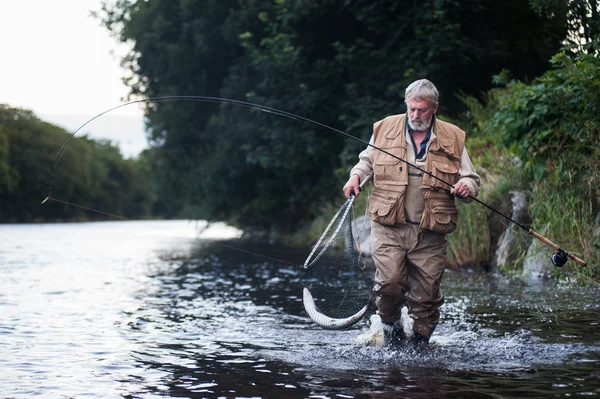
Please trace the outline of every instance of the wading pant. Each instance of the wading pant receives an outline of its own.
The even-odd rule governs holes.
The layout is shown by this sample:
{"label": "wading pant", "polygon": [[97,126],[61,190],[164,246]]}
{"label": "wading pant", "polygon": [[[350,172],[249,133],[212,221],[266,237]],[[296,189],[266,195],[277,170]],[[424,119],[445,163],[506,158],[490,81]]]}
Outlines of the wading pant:
{"label": "wading pant", "polygon": [[375,282],[381,286],[376,304],[382,321],[387,322],[392,322],[399,319],[403,305],[407,305],[414,321],[413,330],[424,337],[430,337],[438,323],[440,314],[438,308],[444,303],[444,298],[441,294],[440,287],[445,265],[446,239],[445,235],[426,230],[422,231],[419,226],[408,224],[393,226],[384,226],[372,221],[372,254],[376,267]]}

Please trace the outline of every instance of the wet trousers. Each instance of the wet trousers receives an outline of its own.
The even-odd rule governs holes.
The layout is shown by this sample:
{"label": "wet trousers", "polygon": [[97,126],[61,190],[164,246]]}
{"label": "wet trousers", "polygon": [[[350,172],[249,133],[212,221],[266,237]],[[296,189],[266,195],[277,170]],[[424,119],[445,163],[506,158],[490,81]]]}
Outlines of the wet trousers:
{"label": "wet trousers", "polygon": [[440,291],[440,285],[445,267],[446,239],[445,235],[426,230],[421,230],[418,225],[408,224],[393,226],[384,226],[372,221],[372,255],[376,266],[375,283],[380,285],[376,303],[381,320],[385,322],[392,322],[400,318],[402,307],[406,304],[414,321],[413,330],[424,337],[430,337],[439,321],[439,308],[445,300]]}

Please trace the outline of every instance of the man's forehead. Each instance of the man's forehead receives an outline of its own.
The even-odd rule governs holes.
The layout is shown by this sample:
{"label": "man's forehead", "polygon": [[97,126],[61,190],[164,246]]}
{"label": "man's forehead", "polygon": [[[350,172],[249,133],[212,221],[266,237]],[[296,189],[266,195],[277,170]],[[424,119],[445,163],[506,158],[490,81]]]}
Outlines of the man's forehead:
{"label": "man's forehead", "polygon": [[427,108],[435,106],[429,100],[421,98],[416,98],[414,99],[410,99],[406,100],[407,105],[412,108]]}

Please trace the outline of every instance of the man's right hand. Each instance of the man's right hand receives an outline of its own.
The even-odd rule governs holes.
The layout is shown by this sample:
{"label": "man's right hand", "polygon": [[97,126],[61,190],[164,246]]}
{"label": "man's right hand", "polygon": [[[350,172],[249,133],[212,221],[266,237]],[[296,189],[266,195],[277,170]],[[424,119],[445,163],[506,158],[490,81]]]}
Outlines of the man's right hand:
{"label": "man's right hand", "polygon": [[344,193],[346,197],[346,198],[350,198],[353,192],[356,198],[357,197],[358,197],[360,193],[360,179],[358,175],[354,174],[350,178],[343,188]]}

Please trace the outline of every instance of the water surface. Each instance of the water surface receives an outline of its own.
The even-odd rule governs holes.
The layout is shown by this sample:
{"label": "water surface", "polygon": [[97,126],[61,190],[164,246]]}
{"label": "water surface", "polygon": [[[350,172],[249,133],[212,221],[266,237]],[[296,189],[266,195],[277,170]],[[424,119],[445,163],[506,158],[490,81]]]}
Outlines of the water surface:
{"label": "water surface", "polygon": [[[203,224],[183,221],[159,222],[114,222],[44,225],[0,225],[0,398],[162,398],[395,398],[486,397],[490,398],[600,396],[600,294],[597,288],[571,288],[548,283],[520,282],[477,272],[447,272],[443,287],[447,302],[443,305],[441,322],[432,339],[433,348],[425,352],[358,346],[354,343],[358,335],[369,329],[368,318],[347,331],[325,331],[312,324],[303,311],[300,266],[309,252],[234,240],[240,232],[222,225],[202,230]],[[255,256],[229,247],[260,253],[282,261]]]}

